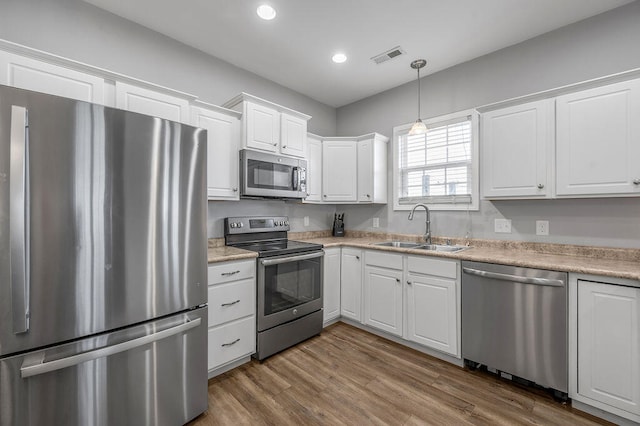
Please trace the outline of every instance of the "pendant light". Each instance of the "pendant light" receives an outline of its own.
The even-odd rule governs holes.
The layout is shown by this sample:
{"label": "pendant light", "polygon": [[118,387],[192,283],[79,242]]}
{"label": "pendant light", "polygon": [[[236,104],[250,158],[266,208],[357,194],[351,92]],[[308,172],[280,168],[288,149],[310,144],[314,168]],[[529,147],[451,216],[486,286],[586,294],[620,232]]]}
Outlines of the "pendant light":
{"label": "pendant light", "polygon": [[418,91],[418,117],[416,121],[412,126],[408,133],[410,136],[423,134],[427,133],[427,127],[422,121],[420,117],[420,97],[421,93],[420,86],[420,69],[426,65],[427,61],[423,59],[413,60],[410,65],[412,69],[417,69]]}

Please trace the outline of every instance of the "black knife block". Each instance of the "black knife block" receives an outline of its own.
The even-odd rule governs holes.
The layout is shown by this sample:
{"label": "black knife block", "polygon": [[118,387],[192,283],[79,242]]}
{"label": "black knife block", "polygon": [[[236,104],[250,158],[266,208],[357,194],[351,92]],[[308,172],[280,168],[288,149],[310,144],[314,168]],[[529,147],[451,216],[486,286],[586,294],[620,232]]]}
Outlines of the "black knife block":
{"label": "black knife block", "polygon": [[340,217],[334,217],[333,227],[332,231],[332,235],[335,237],[344,237],[345,233],[344,226],[343,215]]}

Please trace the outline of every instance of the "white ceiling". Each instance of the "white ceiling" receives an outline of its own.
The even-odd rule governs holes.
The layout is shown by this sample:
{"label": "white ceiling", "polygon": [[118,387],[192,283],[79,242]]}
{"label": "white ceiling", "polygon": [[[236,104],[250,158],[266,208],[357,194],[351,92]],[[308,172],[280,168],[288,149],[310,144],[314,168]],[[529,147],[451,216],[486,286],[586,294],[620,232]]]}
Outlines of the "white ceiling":
{"label": "white ceiling", "polygon": [[[420,76],[436,72],[633,1],[627,0],[317,0],[84,0],[90,3],[292,89],[333,107],[339,107],[416,79],[416,72],[408,66],[413,59],[423,58],[429,61]],[[400,45],[407,54],[378,65],[369,58]],[[256,16],[256,7],[263,3],[271,4],[277,11],[277,17],[271,21],[263,21]],[[344,64],[334,64],[330,58],[337,50],[346,53],[349,59]]]}

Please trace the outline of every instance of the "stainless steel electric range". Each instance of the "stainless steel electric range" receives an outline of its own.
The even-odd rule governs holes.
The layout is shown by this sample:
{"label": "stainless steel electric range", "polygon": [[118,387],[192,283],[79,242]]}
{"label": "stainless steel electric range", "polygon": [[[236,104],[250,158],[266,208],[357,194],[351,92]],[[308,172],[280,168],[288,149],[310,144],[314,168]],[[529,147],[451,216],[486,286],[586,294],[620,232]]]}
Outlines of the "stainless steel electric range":
{"label": "stainless steel electric range", "polygon": [[257,217],[229,217],[224,220],[224,232],[226,245],[257,252],[257,352],[255,357],[260,360],[320,333],[323,325],[323,295],[322,290],[324,253],[322,245],[288,240],[289,222],[286,216],[261,216]]}

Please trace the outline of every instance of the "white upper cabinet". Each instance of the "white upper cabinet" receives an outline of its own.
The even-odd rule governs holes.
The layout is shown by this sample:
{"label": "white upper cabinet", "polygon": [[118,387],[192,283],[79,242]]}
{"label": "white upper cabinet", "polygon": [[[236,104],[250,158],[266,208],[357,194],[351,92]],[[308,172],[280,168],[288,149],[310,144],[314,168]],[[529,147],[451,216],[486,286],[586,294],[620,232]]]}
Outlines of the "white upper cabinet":
{"label": "white upper cabinet", "polygon": [[251,103],[247,103],[245,108],[246,114],[246,118],[244,121],[244,126],[246,137],[245,143],[246,147],[271,152],[277,152],[280,139],[280,115],[277,110],[260,105]]}
{"label": "white upper cabinet", "polygon": [[190,123],[189,110],[189,101],[183,98],[127,83],[117,81],[115,85],[115,91],[116,107],[121,109],[179,122],[186,123]]}
{"label": "white upper cabinet", "polygon": [[553,112],[554,106],[552,100],[543,100],[486,112],[482,116],[481,170],[482,194],[485,198],[521,197],[532,198],[544,198],[552,195],[549,175],[552,169],[553,138],[554,122]]}
{"label": "white upper cabinet", "polygon": [[242,112],[242,131],[241,142],[242,148],[246,148],[298,157],[306,156],[307,121],[312,117],[246,93],[242,93],[224,104],[223,107]]}
{"label": "white upper cabinet", "polygon": [[308,134],[307,137],[307,185],[308,195],[304,202],[321,202],[322,196],[322,142],[319,136]]}
{"label": "white upper cabinet", "polygon": [[238,170],[239,160],[238,154],[240,142],[240,114],[234,111],[227,110],[219,107],[197,102],[192,107],[192,124],[207,130],[207,195],[209,200],[239,200],[238,186],[239,176]]}
{"label": "white upper cabinet", "polygon": [[388,139],[384,136],[374,133],[359,138],[357,145],[357,201],[361,203],[387,203],[387,149]]}
{"label": "white upper cabinet", "polygon": [[640,80],[632,80],[564,95],[557,98],[557,196],[604,195],[616,194],[640,195]]}
{"label": "white upper cabinet", "polygon": [[323,202],[357,202],[357,142],[354,140],[324,140],[322,151],[322,198]]}
{"label": "white upper cabinet", "polygon": [[281,153],[293,156],[301,157],[305,157],[306,153],[307,137],[307,120],[302,119],[282,112],[280,115],[281,141]]}
{"label": "white upper cabinet", "polygon": [[0,51],[0,83],[6,85],[63,97],[100,104],[105,104],[105,82],[104,78],[38,60],[7,52]]}

